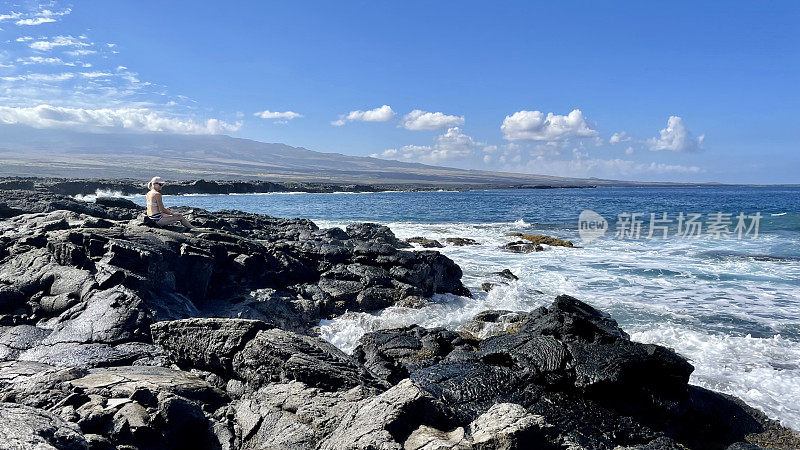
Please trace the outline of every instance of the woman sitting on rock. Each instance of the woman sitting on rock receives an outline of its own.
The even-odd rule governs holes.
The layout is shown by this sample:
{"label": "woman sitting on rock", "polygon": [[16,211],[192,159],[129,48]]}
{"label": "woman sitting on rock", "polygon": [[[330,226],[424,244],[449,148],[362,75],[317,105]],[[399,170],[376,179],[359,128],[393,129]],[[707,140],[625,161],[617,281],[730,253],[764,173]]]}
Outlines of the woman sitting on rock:
{"label": "woman sitting on rock", "polygon": [[152,178],[148,185],[150,191],[146,194],[147,208],[147,217],[154,221],[159,226],[168,226],[179,222],[188,229],[195,228],[182,214],[176,213],[165,207],[162,201],[162,195],[160,191],[165,184],[161,177],[156,176]]}

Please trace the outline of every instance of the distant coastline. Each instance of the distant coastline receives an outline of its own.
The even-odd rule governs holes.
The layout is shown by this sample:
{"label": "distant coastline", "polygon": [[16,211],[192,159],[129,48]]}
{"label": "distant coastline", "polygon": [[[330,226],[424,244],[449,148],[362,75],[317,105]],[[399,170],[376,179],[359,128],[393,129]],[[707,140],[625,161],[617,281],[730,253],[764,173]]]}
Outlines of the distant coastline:
{"label": "distant coastline", "polygon": [[[164,188],[167,195],[208,194],[248,194],[293,192],[302,193],[335,193],[339,192],[356,193],[435,191],[443,190],[456,191],[509,189],[548,189],[614,187],[616,185],[574,185],[520,184],[515,185],[466,183],[461,185],[408,183],[386,184],[331,183],[318,182],[249,180],[210,180],[201,179],[174,181]],[[125,196],[145,193],[146,189],[146,181],[132,178],[72,178],[50,177],[0,177],[0,190],[20,190],[46,192],[62,195],[79,196],[95,195],[99,192],[110,192]],[[621,182],[619,187],[690,187],[719,186],[719,184],[697,183],[629,183]]]}
{"label": "distant coastline", "polygon": [[[164,192],[169,195],[204,194],[246,194],[292,192],[323,193],[348,192],[358,193],[402,191],[435,191],[439,190],[460,191],[479,189],[545,189],[568,188],[596,188],[592,185],[535,185],[466,184],[459,186],[444,184],[368,184],[336,183],[248,180],[233,181],[229,180],[201,180],[183,180],[170,183],[165,187]],[[73,196],[94,194],[99,191],[112,192],[127,196],[144,193],[146,189],[146,181],[142,180],[126,178],[121,179],[36,177],[0,177],[0,190],[28,190]]]}

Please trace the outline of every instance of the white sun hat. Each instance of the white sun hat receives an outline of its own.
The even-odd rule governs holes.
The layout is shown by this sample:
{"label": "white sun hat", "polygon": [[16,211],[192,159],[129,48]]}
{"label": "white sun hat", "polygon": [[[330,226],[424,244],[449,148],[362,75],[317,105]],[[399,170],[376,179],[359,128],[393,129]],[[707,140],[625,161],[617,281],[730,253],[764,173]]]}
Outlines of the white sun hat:
{"label": "white sun hat", "polygon": [[156,176],[152,178],[148,184],[148,187],[150,188],[153,186],[151,185],[157,184],[164,185],[165,183],[161,177],[157,176]]}

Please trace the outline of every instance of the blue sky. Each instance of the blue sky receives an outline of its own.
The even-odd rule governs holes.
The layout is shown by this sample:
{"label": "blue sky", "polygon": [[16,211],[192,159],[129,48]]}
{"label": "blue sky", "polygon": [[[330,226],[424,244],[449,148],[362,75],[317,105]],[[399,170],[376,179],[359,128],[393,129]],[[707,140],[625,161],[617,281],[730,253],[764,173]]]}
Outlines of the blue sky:
{"label": "blue sky", "polygon": [[0,2],[0,134],[3,124],[83,129],[94,132],[150,132],[219,133],[334,152],[460,167],[572,176],[646,180],[707,181],[758,183],[800,183],[800,126],[800,2],[627,2],[310,2],[88,1],[84,2]]}

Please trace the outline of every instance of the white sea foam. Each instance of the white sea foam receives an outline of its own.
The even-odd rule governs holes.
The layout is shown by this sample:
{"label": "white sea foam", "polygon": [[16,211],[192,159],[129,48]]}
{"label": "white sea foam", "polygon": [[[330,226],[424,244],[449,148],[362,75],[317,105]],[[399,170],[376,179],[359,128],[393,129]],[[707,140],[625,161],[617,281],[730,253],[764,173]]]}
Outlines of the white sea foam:
{"label": "white sea foam", "polygon": [[690,382],[700,386],[734,395],[765,412],[769,416],[779,418],[785,426],[800,430],[800,347],[797,342],[791,341],[776,335],[770,338],[755,338],[749,335],[737,336],[705,333],[669,324],[650,324],[631,334],[632,339],[643,342],[660,344],[672,348],[689,359],[695,367]]}
{"label": "white sea foam", "polygon": [[97,198],[102,197],[116,197],[120,198],[125,197],[121,191],[115,191],[103,189],[97,189],[94,194],[80,195],[82,194],[75,195],[73,198],[80,201],[90,202],[94,202]]}

